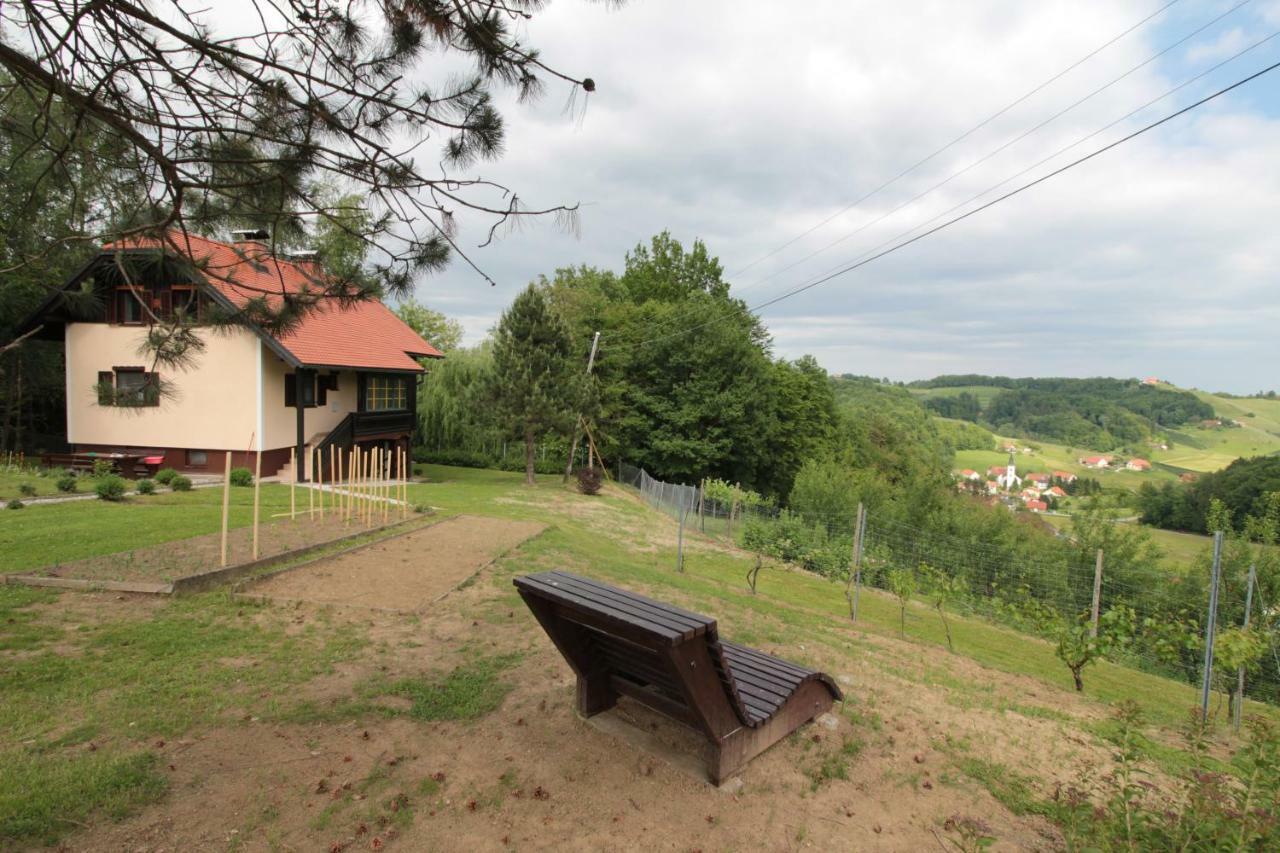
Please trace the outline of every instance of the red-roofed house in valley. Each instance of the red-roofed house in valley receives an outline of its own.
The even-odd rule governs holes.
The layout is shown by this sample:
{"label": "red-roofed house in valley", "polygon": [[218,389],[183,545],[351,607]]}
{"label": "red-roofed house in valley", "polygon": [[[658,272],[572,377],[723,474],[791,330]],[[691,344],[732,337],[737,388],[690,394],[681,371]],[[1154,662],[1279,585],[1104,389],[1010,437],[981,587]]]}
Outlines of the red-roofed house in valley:
{"label": "red-roofed house in valley", "polygon": [[1090,468],[1100,469],[1109,467],[1111,463],[1111,458],[1104,456],[1092,456],[1088,457],[1083,457],[1078,460],[1080,464]]}
{"label": "red-roofed house in valley", "polygon": [[1067,492],[1059,486],[1053,486],[1044,493],[1057,499],[1068,497]]}
{"label": "red-roofed house in valley", "polygon": [[1126,463],[1125,468],[1131,471],[1137,471],[1141,472],[1150,470],[1151,464],[1148,460],[1140,458],[1132,458]]}
{"label": "red-roofed house in valley", "polygon": [[1052,478],[1050,474],[1036,472],[1038,473],[1031,473],[1026,476],[1026,479],[1040,487],[1047,487],[1050,483]]}
{"label": "red-roofed house in valley", "polygon": [[977,481],[981,479],[980,475],[975,471],[971,469],[964,469],[959,474],[959,478],[970,481]]}
{"label": "red-roofed house in valley", "polygon": [[[55,293],[24,325],[65,344],[68,442],[78,452],[122,452],[163,457],[161,464],[182,470],[222,472],[224,451],[233,450],[233,464],[252,467],[250,450],[262,450],[262,475],[277,474],[296,452],[307,462],[299,479],[309,479],[316,450],[328,474],[327,455],[355,447],[408,448],[415,421],[417,380],[425,371],[418,359],[443,357],[380,301],[322,298],[284,331],[272,332],[244,319],[225,329],[196,329],[203,346],[189,366],[169,367],[147,364],[139,349],[156,316],[164,320],[180,311],[196,323],[217,313],[232,315],[259,299],[272,306],[322,289],[322,273],[314,258],[276,257],[268,251],[265,232],[239,232],[244,238],[232,244],[191,235],[170,235],[183,252],[153,239],[108,246],[65,284],[61,291],[87,289],[98,296],[91,308]],[[123,270],[130,270],[134,283],[125,282]]]}
{"label": "red-roofed house in valley", "polygon": [[1068,484],[1076,482],[1077,476],[1072,472],[1056,470],[1051,473],[1054,479]]}
{"label": "red-roofed house in valley", "polygon": [[1042,512],[1047,511],[1048,507],[1044,501],[1038,500],[1028,500],[1025,505],[1029,511],[1036,512]]}
{"label": "red-roofed house in valley", "polygon": [[1008,470],[1006,466],[992,466],[987,469],[987,477],[1002,477],[1006,474]]}

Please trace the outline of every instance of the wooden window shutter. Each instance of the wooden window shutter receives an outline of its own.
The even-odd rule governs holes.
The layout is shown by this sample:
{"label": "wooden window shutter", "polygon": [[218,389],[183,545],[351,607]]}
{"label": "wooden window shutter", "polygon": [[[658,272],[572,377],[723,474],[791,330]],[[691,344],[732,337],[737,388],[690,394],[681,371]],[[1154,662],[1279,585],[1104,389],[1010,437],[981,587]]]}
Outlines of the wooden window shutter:
{"label": "wooden window shutter", "polygon": [[114,373],[110,371],[101,371],[97,373],[98,381],[97,396],[99,405],[112,405],[112,394],[111,392],[114,387]]}

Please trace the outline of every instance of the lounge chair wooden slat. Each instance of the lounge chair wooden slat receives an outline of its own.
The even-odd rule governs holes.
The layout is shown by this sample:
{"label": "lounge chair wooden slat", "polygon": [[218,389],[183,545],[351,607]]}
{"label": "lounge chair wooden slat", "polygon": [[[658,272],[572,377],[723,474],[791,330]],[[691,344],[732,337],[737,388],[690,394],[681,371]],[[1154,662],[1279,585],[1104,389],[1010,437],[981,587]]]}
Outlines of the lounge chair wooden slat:
{"label": "lounge chair wooden slat", "polygon": [[740,658],[753,661],[763,666],[777,671],[783,674],[788,674],[802,677],[812,674],[812,671],[755,649],[726,641],[721,641],[726,653],[735,658]]}
{"label": "lounge chair wooden slat", "polygon": [[589,599],[658,624],[663,624],[681,633],[683,637],[688,638],[705,631],[707,627],[707,620],[696,621],[652,607],[642,601],[630,600],[606,590],[600,590],[597,586],[582,584],[574,576],[557,573],[556,584]]}
{"label": "lounge chair wooden slat", "polygon": [[684,620],[691,626],[696,627],[700,626],[704,627],[714,623],[714,619],[701,614],[694,613],[672,605],[616,588],[600,582],[565,572],[554,571],[546,573],[552,577],[569,579],[583,585],[592,587],[602,592],[620,596],[632,602],[640,603],[671,616]]}
{"label": "lounge chair wooden slat", "polygon": [[830,707],[842,695],[830,677],[750,648],[719,640],[716,620],[658,602],[603,583],[564,572],[547,572],[515,579],[515,585],[530,610],[577,675],[578,711],[587,717],[608,709],[623,694],[702,731],[714,748],[709,774],[717,784],[742,769],[750,759]]}
{"label": "lounge chair wooden slat", "polygon": [[556,594],[556,603],[563,607],[599,617],[604,622],[633,629],[628,631],[623,631],[621,635],[626,637],[643,636],[648,633],[661,637],[669,643],[674,643],[682,638],[682,633],[667,626],[645,620],[628,613],[622,613],[612,609],[602,609],[598,603],[569,591],[544,583],[542,592]]}

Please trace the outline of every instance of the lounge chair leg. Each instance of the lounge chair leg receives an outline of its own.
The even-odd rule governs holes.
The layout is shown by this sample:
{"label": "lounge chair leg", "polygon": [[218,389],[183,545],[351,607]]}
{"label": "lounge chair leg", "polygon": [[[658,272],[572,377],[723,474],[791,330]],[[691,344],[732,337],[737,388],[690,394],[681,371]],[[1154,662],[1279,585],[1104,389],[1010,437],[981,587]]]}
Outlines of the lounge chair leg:
{"label": "lounge chair leg", "polygon": [[709,772],[712,783],[719,787],[741,770],[746,763],[742,748],[743,740],[732,736],[713,746]]}
{"label": "lounge chair leg", "polygon": [[592,677],[581,676],[577,677],[577,699],[578,711],[585,717],[589,717],[612,708],[617,703],[618,695],[609,682],[607,675],[591,676]]}

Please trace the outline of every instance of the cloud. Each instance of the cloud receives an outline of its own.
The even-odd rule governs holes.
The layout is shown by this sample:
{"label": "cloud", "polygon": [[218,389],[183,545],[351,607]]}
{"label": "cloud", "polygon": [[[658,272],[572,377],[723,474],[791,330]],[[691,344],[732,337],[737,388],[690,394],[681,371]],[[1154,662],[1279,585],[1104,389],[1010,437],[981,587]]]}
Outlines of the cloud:
{"label": "cloud", "polygon": [[[530,206],[581,201],[581,238],[564,235],[545,222],[510,235],[472,255],[500,284],[491,289],[460,263],[419,285],[419,298],[465,321],[468,343],[478,340],[525,282],[580,262],[618,269],[627,250],[665,228],[687,243],[701,237],[732,274],[829,217],[1155,10],[1155,2],[953,3],[925,0],[888,7],[834,1],[771,7],[736,3],[647,0],[612,9],[606,4],[556,3],[527,24],[528,38],[552,65],[595,79],[599,87],[579,117],[565,114],[565,90],[554,87],[534,106],[503,103],[509,131],[506,154],[477,172],[516,188]],[[1247,391],[1275,385],[1277,301],[1273,290],[1280,254],[1273,227],[1280,204],[1280,171],[1274,168],[1280,121],[1256,88],[1223,99],[928,239],[763,312],[780,356],[814,353],[828,370],[905,378],[970,371],[1050,375],[1161,375],[1188,384]],[[827,226],[731,279],[750,304],[762,301],[891,240],[1148,101],[1268,32],[1260,16],[1274,5],[1241,10],[1173,54],[1146,66],[1021,142],[873,226],[870,222],[1115,78],[1224,10],[1212,2],[1183,9],[1176,25],[1143,27]],[[1053,162],[1056,166],[1276,59],[1280,45],[1272,43]],[[482,222],[463,216],[462,240],[473,247],[485,237]]]}

